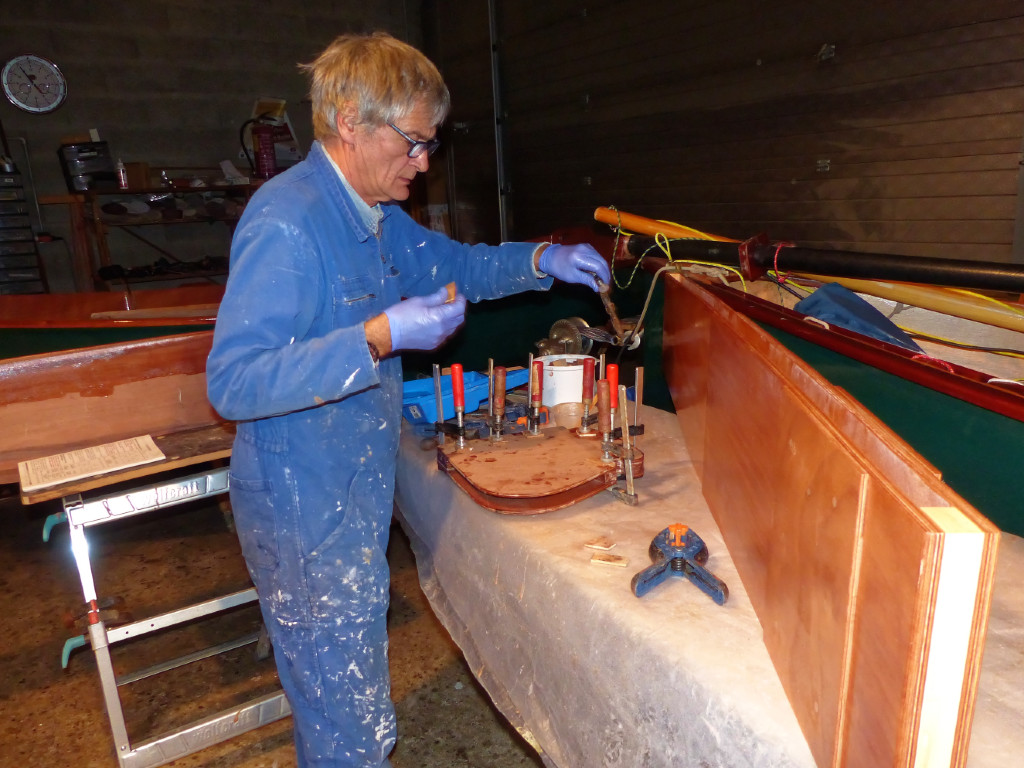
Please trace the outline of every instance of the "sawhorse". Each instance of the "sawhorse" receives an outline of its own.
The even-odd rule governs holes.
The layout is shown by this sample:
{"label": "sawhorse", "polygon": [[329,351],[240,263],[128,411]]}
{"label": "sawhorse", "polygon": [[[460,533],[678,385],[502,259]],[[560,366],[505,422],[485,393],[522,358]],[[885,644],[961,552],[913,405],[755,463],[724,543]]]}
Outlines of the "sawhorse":
{"label": "sawhorse", "polygon": [[[69,525],[71,548],[81,583],[87,609],[89,643],[94,653],[119,766],[123,768],[153,768],[290,715],[290,707],[281,691],[258,697],[243,704],[206,717],[167,733],[132,744],[128,735],[118,687],[185,664],[255,642],[258,636],[250,635],[167,661],[119,678],[114,672],[110,649],[112,645],[257,601],[256,589],[250,588],[110,629],[102,620],[86,535],[87,528],[196,500],[217,496],[228,491],[228,468],[223,466],[114,493],[98,492],[87,497],[63,487],[58,491],[21,495],[26,503],[52,498],[62,498],[62,515]],[[176,468],[222,457],[224,452],[197,454],[131,469],[132,478],[167,470],[169,464]],[[123,474],[102,478],[109,485],[128,479]],[[88,484],[90,488],[102,488],[102,482],[92,478]],[[53,528],[53,521],[47,521],[44,536]]]}

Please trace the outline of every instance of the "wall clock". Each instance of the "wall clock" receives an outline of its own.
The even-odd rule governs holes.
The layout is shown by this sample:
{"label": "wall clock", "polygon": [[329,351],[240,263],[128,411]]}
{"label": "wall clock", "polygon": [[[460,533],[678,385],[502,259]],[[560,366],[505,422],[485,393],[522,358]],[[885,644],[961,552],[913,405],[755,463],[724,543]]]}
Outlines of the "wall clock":
{"label": "wall clock", "polygon": [[5,96],[14,106],[31,113],[42,114],[54,111],[64,102],[67,94],[67,86],[65,78],[56,64],[43,57],[32,54],[22,54],[8,60],[0,73],[0,78]]}

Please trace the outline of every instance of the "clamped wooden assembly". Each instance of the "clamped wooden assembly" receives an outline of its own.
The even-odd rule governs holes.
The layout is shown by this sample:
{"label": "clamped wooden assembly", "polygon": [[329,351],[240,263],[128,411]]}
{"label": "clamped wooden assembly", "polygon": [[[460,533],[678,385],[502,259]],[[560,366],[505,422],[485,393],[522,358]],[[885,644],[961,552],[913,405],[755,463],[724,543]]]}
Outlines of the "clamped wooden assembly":
{"label": "clamped wooden assembly", "polygon": [[706,544],[692,529],[682,524],[673,524],[659,533],[653,540],[649,549],[652,565],[636,574],[631,581],[632,592],[639,598],[670,576],[685,577],[707,594],[719,605],[723,605],[728,598],[728,589],[726,584],[705,568],[709,555]]}

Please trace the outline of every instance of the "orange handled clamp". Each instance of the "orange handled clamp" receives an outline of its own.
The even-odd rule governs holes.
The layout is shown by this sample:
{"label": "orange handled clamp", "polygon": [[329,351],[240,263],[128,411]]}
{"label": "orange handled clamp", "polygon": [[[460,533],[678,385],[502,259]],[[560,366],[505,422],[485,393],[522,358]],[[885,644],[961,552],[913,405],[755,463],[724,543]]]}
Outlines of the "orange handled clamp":
{"label": "orange handled clamp", "polygon": [[459,445],[461,448],[465,443],[465,397],[464,388],[463,365],[456,363],[451,365],[450,370],[454,407],[455,411]]}

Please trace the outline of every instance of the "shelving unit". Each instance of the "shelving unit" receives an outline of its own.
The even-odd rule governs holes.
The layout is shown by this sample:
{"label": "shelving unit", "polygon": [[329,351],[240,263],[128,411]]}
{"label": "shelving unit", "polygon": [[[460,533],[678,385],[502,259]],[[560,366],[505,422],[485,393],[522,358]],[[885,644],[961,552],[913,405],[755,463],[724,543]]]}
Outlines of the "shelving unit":
{"label": "shelving unit", "polygon": [[[109,235],[112,230],[121,230],[163,256],[169,264],[191,267],[183,270],[170,269],[162,274],[146,274],[135,277],[128,275],[118,280],[160,280],[196,277],[213,277],[226,274],[226,268],[191,268],[192,263],[179,257],[142,233],[146,228],[223,223],[232,231],[247,203],[252,189],[251,185],[209,185],[197,187],[175,184],[171,187],[149,187],[110,191],[90,191],[86,193],[86,213],[95,249],[97,265],[100,269],[114,265],[109,244]],[[162,205],[151,204],[150,210],[139,214],[112,214],[103,210],[104,202],[118,198],[144,199],[156,197],[162,200]],[[186,207],[184,215],[176,205],[168,205],[168,200],[179,200],[188,195],[202,195],[205,199],[203,204],[206,209],[192,212]]]}
{"label": "shelving unit", "polygon": [[42,293],[48,290],[31,223],[29,208],[21,173],[0,173],[0,295]]}

